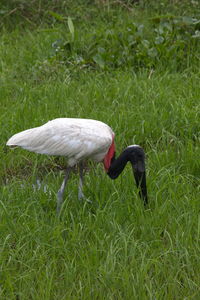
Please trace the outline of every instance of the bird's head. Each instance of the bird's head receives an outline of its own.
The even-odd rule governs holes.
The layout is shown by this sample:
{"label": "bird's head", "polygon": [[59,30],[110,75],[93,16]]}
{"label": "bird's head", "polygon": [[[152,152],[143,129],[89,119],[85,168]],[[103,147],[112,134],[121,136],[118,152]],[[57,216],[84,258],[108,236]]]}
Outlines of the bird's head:
{"label": "bird's head", "polygon": [[130,161],[130,162],[132,166],[135,179],[137,187],[139,188],[139,194],[140,196],[143,200],[145,205],[146,205],[148,201],[147,194],[146,179],[145,160],[145,154],[143,148],[138,145],[130,145],[124,150],[118,158],[113,160],[109,169],[107,173],[112,179],[116,179],[123,170],[127,162]]}
{"label": "bird's head", "polygon": [[126,154],[127,152],[128,159],[131,163],[133,167],[134,171],[145,172],[145,154],[143,148],[138,145],[129,145],[125,150]]}

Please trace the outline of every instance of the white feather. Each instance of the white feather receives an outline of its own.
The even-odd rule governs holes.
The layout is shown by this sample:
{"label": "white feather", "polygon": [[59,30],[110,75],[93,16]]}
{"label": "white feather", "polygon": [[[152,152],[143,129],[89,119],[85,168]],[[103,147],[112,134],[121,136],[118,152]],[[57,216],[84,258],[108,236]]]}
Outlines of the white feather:
{"label": "white feather", "polygon": [[30,151],[42,154],[64,156],[68,157],[68,165],[72,166],[81,160],[84,159],[90,158],[96,161],[102,161],[111,145],[114,133],[110,127],[104,123],[99,121],[87,119],[63,118],[59,118],[48,122],[42,126],[26,130],[16,134],[9,139],[7,143],[8,146],[19,146]]}

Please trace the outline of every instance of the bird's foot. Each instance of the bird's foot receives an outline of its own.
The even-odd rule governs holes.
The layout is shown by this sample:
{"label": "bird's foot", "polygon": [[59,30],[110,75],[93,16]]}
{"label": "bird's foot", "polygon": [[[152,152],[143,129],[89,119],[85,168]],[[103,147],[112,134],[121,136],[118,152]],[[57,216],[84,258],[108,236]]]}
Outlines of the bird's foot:
{"label": "bird's foot", "polygon": [[36,182],[37,183],[33,184],[32,185],[34,192],[35,192],[41,189],[41,182],[37,177]]}
{"label": "bird's foot", "polygon": [[89,203],[92,203],[92,201],[87,198],[83,193],[84,192],[80,191],[78,193],[78,197],[79,201],[83,201],[82,200]]}
{"label": "bird's foot", "polygon": [[37,178],[36,181],[35,185],[33,182],[32,186],[34,191],[35,192],[42,190],[46,195],[47,193],[51,195],[51,192],[48,186],[49,185],[44,184],[40,181],[41,180]]}
{"label": "bird's foot", "polygon": [[78,198],[80,201],[85,199],[85,196],[81,190],[79,190],[78,193]]}

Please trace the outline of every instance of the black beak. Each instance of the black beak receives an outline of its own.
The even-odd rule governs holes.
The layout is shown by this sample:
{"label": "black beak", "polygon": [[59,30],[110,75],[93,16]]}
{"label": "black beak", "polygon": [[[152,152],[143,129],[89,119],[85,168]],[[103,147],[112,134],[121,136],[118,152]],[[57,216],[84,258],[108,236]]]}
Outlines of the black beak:
{"label": "black beak", "polygon": [[133,171],[137,187],[139,190],[139,194],[142,199],[143,199],[145,207],[148,203],[147,191],[146,180],[146,176],[145,165],[144,161],[138,161],[138,162],[133,164]]}

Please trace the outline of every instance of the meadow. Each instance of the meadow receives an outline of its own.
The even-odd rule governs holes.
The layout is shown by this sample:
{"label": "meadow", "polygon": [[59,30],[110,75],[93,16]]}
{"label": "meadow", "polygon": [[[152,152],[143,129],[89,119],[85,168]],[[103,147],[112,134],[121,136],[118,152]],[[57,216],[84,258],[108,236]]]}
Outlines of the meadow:
{"label": "meadow", "polygon": [[[0,184],[0,299],[10,300],[41,299],[47,300],[88,299],[200,299],[200,206],[199,202],[200,184],[199,172],[200,168],[199,141],[200,117],[199,53],[200,23],[200,6],[198,1],[163,1],[154,5],[147,5],[143,2],[134,4],[130,1],[89,1],[85,4],[79,0],[76,5],[55,7],[44,0],[44,8],[36,6],[37,1],[32,1],[32,8],[20,5],[20,1],[12,1],[16,6],[10,7],[4,0],[1,5],[0,82]],[[146,152],[147,182],[149,205],[145,210],[136,188],[130,164],[116,181],[111,181],[101,166],[88,161],[85,179],[84,193],[91,202],[78,201],[78,178],[76,167],[66,188],[65,199],[60,219],[56,215],[56,195],[62,181],[66,165],[65,158],[50,157],[29,152],[22,149],[10,149],[5,145],[8,138],[17,132],[40,125],[57,117],[89,118],[100,120],[110,125],[115,130],[117,154],[130,144],[140,144]],[[37,179],[41,184],[41,189],[36,188]]]}

